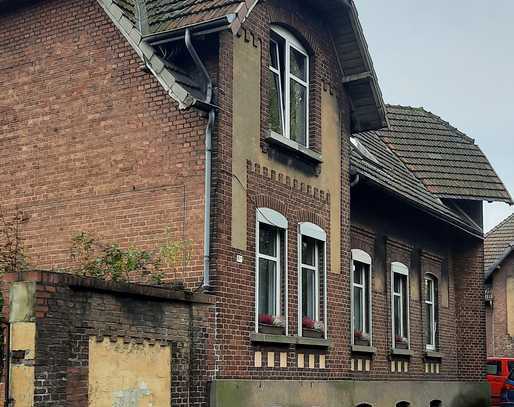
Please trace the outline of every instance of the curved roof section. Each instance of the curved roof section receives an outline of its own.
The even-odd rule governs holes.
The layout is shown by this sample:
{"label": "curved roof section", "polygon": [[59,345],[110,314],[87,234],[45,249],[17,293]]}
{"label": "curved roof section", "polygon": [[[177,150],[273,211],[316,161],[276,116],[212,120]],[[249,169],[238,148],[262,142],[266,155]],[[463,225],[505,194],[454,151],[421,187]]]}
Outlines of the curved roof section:
{"label": "curved roof section", "polygon": [[497,201],[512,203],[512,198],[481,149],[475,144],[474,140],[464,134],[439,117],[421,108],[388,105],[386,108],[389,128],[376,132],[384,141],[427,188],[429,192],[441,198],[472,200]]}

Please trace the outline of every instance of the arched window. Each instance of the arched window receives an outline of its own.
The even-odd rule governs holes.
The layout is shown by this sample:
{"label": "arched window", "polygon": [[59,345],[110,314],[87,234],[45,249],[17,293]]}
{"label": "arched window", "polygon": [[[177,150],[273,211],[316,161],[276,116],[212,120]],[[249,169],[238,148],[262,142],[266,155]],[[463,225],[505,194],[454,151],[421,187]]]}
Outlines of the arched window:
{"label": "arched window", "polygon": [[396,402],[396,407],[410,407],[411,405],[411,403],[406,401],[402,401],[397,403]]}
{"label": "arched window", "polygon": [[392,312],[392,328],[394,348],[401,349],[409,349],[410,338],[409,337],[409,269],[403,263],[393,262],[391,266],[392,273],[391,284],[391,300]]}
{"label": "arched window", "polygon": [[372,261],[371,256],[362,250],[355,248],[352,252],[352,271],[351,275],[352,289],[352,345],[371,346],[372,340],[372,312],[371,289],[371,271]]}
{"label": "arched window", "polygon": [[355,407],[374,407],[370,404],[366,403],[362,403],[360,404],[359,404]]}
{"label": "arched window", "polygon": [[298,281],[299,301],[298,305],[299,321],[298,330],[300,336],[313,336],[326,337],[326,312],[327,308],[326,263],[326,242],[327,236],[325,231],[317,225],[309,222],[304,222],[299,224],[298,243],[298,268],[299,272]]}
{"label": "arched window", "polygon": [[430,403],[430,407],[442,407],[442,402],[439,400],[432,400]]}
{"label": "arched window", "polygon": [[438,303],[438,281],[436,277],[431,274],[426,274],[424,280],[424,291],[425,313],[425,322],[424,326],[426,346],[427,350],[435,351],[437,347]]}
{"label": "arched window", "polygon": [[278,26],[272,26],[270,42],[270,96],[269,100],[270,130],[276,135],[285,137],[305,147],[309,147],[308,121],[309,117],[309,57],[307,52],[300,42],[287,30]]}
{"label": "arched window", "polygon": [[256,302],[256,332],[279,334],[287,333],[287,301],[281,301],[287,286],[287,266],[286,262],[287,256],[283,255],[286,251],[288,221],[281,213],[268,208],[258,208],[256,215]]}

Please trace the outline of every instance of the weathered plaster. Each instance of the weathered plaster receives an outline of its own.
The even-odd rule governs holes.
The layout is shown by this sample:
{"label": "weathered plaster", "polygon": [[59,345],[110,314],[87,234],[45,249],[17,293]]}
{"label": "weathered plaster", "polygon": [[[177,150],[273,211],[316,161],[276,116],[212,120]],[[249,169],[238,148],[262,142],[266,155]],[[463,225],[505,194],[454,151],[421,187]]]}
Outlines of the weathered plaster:
{"label": "weathered plaster", "polygon": [[25,351],[25,360],[34,360],[35,356],[36,328],[36,324],[32,322],[19,322],[11,324],[11,350],[16,351]]}
{"label": "weathered plaster", "polygon": [[90,338],[89,343],[89,407],[108,407],[169,406],[171,402],[171,350],[169,346],[152,345],[146,342],[142,344],[126,343],[121,338],[116,342],[112,342],[108,338],[99,343],[95,338]]}
{"label": "weathered plaster", "polygon": [[512,337],[514,337],[514,276],[512,276],[507,278],[506,295],[506,302],[507,308],[506,306],[507,318],[507,333]]}
{"label": "weathered plaster", "polygon": [[9,294],[10,303],[9,306],[9,322],[30,322],[35,321],[35,313],[34,308],[35,302],[36,284],[33,282],[15,282],[10,285]]}
{"label": "weathered plaster", "polygon": [[10,374],[10,396],[14,401],[16,407],[33,407],[34,389],[34,366],[18,365],[11,365]]}

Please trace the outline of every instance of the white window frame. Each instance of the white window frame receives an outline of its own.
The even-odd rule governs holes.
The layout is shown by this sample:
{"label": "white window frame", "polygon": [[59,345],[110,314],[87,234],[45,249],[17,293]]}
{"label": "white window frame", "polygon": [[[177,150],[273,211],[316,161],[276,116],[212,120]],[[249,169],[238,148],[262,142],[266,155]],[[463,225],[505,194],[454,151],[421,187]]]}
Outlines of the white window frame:
{"label": "white window frame", "polygon": [[[284,61],[285,59],[284,73],[285,77],[282,78],[280,70],[280,60],[279,63],[279,71],[271,68],[271,62],[269,66],[270,70],[278,75],[281,82],[285,81],[284,88],[284,92],[280,88],[280,93],[279,98],[284,107],[282,117],[283,135],[274,134],[285,137],[291,140],[290,127],[290,91],[291,79],[306,88],[306,122],[305,147],[309,149],[309,126],[310,104],[310,71],[309,73],[310,64],[309,55],[307,51],[295,37],[287,30],[279,26],[272,26],[271,31],[285,40],[285,48]],[[306,57],[306,81],[304,81],[290,72],[290,65],[291,47]]]}
{"label": "white window frame", "polygon": [[[255,243],[256,247],[255,268],[255,332],[259,333],[259,258],[265,258],[277,261],[276,286],[276,302],[277,316],[281,313],[281,284],[282,272],[285,277],[284,285],[286,302],[284,308],[285,334],[288,335],[288,306],[287,302],[288,294],[287,251],[287,240],[288,222],[285,216],[274,210],[269,208],[258,208],[256,212],[256,226]],[[281,264],[280,257],[281,257],[280,246],[281,241],[279,232],[277,235],[277,257],[271,257],[261,254],[259,246],[260,226],[261,223],[269,225],[284,231],[284,246],[285,254],[283,264]]]}
{"label": "white window frame", "polygon": [[[400,304],[402,304],[400,308],[401,316],[400,314],[400,319],[402,326],[402,334],[406,334],[405,338],[407,338],[408,348],[409,350],[411,346],[410,333],[410,291],[409,270],[407,266],[402,263],[396,262],[391,263],[391,318],[392,340],[393,348],[396,348],[395,331],[394,308],[394,300],[396,296],[400,296]],[[396,274],[404,275],[406,278],[406,288],[405,286],[406,293],[401,292],[399,295],[394,293],[394,275]],[[407,327],[403,327],[403,297],[406,294],[407,314]]]}
{"label": "white window frame", "polygon": [[[351,341],[352,345],[355,344],[354,331],[354,285],[356,285],[354,282],[355,261],[365,264],[369,266],[369,271],[368,282],[369,280],[368,294],[370,302],[369,307],[369,327],[370,347],[373,343],[373,322],[372,314],[373,316],[372,295],[372,259],[370,255],[364,251],[360,249],[354,249],[351,251],[352,259],[352,267],[350,279],[351,281]],[[365,310],[364,304],[365,298],[363,297],[362,309]],[[365,286],[361,286],[363,289],[363,294],[365,291]],[[365,318],[366,318],[365,312],[363,312]],[[366,321],[364,318],[364,322],[363,327]]]}
{"label": "white window frame", "polygon": [[[302,268],[307,268],[315,271],[316,275],[315,311],[316,318],[319,322],[319,311],[320,271],[323,275],[324,311],[324,338],[328,339],[327,308],[327,279],[326,266],[327,262],[326,257],[327,235],[325,231],[319,226],[309,222],[303,222],[298,225],[298,274],[298,336],[303,336],[303,326],[302,322],[303,318],[303,306],[302,302],[303,294],[302,290],[303,284],[303,275]],[[315,267],[302,264],[302,237],[309,237],[317,241],[315,257]],[[323,266],[321,271],[319,265],[319,242],[323,243]]]}
{"label": "white window frame", "polygon": [[431,281],[431,296],[432,300],[430,302],[424,292],[425,298],[424,297],[425,306],[428,306],[432,308],[432,317],[430,322],[432,329],[432,336],[431,338],[432,344],[426,343],[426,349],[432,351],[436,351],[437,325],[436,316],[437,308],[436,310],[437,305],[437,301],[436,294],[435,285],[438,281],[436,277],[431,274],[425,274],[424,279],[425,285],[427,281]]}

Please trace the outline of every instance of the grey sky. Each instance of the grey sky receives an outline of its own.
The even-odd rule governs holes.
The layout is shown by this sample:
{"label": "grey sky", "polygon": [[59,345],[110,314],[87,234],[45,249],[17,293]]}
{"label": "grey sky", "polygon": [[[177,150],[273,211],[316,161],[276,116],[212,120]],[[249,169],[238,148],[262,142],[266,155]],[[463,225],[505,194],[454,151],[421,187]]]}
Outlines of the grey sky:
{"label": "grey sky", "polygon": [[[440,116],[475,139],[487,156],[511,193],[514,192],[514,0],[485,1],[481,0],[396,0],[388,1],[366,0],[355,0],[386,103],[420,106]],[[514,210],[505,204],[486,204],[485,229],[489,229]]]}

